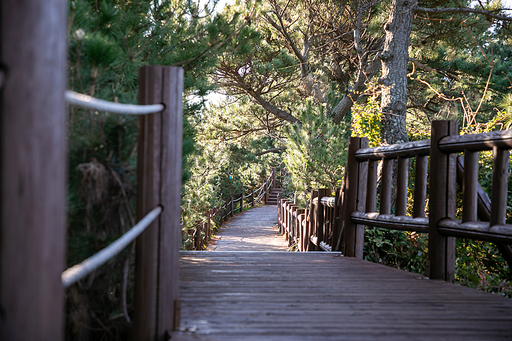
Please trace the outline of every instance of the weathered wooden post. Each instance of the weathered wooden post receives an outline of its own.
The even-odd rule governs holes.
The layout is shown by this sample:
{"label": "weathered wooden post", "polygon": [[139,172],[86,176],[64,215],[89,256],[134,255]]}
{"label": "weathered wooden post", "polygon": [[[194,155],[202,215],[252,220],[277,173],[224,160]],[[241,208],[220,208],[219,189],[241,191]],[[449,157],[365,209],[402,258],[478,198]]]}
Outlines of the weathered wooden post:
{"label": "weathered wooden post", "polygon": [[308,211],[307,219],[308,217],[309,219],[307,222],[306,232],[306,236],[307,240],[305,241],[306,245],[306,251],[313,251],[315,248],[314,244],[311,241],[311,237],[313,234],[315,224],[317,205],[314,204],[314,199],[319,197],[318,196],[318,191],[316,190],[312,191],[310,201],[310,208]]}
{"label": "weathered wooden post", "polygon": [[276,168],[274,167],[272,167],[272,182],[271,189],[278,187],[276,185],[276,170],[275,172]]}
{"label": "weathered wooden post", "polygon": [[230,217],[233,217],[234,213],[234,203],[232,195],[230,198]]}
{"label": "weathered wooden post", "polygon": [[0,256],[0,302],[2,310],[0,333],[0,340],[63,340],[64,300],[61,273],[65,266],[66,188],[67,173],[66,142],[66,119],[67,115],[64,95],[66,88],[67,45],[66,40],[67,2],[58,0],[3,0],[0,5],[0,72],[3,79],[3,88],[0,92],[1,161]]}
{"label": "weathered wooden post", "polygon": [[325,220],[325,218],[324,213],[325,215],[324,205],[322,205],[321,200],[324,197],[328,195],[328,190],[326,189],[319,189],[318,192],[318,201],[315,222],[316,220],[315,228],[315,232],[317,239],[317,245],[315,249],[318,251],[319,250],[320,242],[324,240]]}
{"label": "weathered wooden post", "polygon": [[335,190],[335,204],[333,216],[334,216],[333,230],[332,251],[340,251],[341,230],[342,208],[342,198],[343,184],[342,187]]}
{"label": "weathered wooden post", "polygon": [[349,140],[348,157],[345,184],[345,191],[343,200],[344,204],[343,220],[344,226],[343,232],[344,256],[362,258],[363,256],[364,230],[364,226],[353,223],[351,219],[352,212],[357,211],[364,211],[366,203],[366,187],[367,179],[366,179],[368,163],[359,163],[355,158],[355,152],[359,149],[368,147],[368,138],[352,137]]}
{"label": "weathered wooden post", "polygon": [[281,235],[284,234],[285,230],[285,211],[286,199],[281,199],[281,203],[280,212],[281,222],[280,233]]}
{"label": "weathered wooden post", "polygon": [[439,279],[454,282],[455,251],[455,237],[445,237],[438,232],[437,227],[440,220],[444,218],[448,218],[455,219],[456,201],[455,190],[456,192],[456,154],[446,154],[441,151],[438,146],[438,142],[445,136],[458,134],[458,126],[456,121],[433,121],[431,127],[430,170],[430,184],[429,233],[428,254],[430,273],[430,279]]}
{"label": "weathered wooden post", "polygon": [[207,213],[207,243],[210,241],[212,233],[211,230],[211,222],[213,214],[213,209],[209,209]]}
{"label": "weathered wooden post", "polygon": [[298,206],[296,205],[292,205],[290,208],[290,226],[289,233],[288,246],[291,246],[293,243],[295,237],[296,239],[295,229],[297,220],[296,213],[298,209]]}
{"label": "weathered wooden post", "polygon": [[302,221],[305,211],[304,209],[299,209],[298,206],[296,212],[295,210],[296,218],[295,223],[294,233],[297,243],[297,247],[301,252],[302,250],[301,246],[302,240],[302,232],[301,234],[302,226]]}
{"label": "weathered wooden post", "polygon": [[264,193],[264,204],[267,204],[268,198],[268,192],[267,183],[265,180],[263,189]]}
{"label": "weathered wooden post", "polygon": [[251,189],[251,207],[254,207],[255,204],[254,199],[254,189]]}
{"label": "weathered wooden post", "polygon": [[139,68],[139,104],[151,104],[162,103],[166,106],[162,113],[139,116],[138,147],[138,166],[137,173],[138,179],[137,218],[141,219],[144,215],[158,205],[164,207],[161,216],[137,239],[136,248],[134,330],[133,335],[135,340],[149,340],[164,339],[171,331],[179,326],[179,285],[180,208],[181,166],[183,70],[177,67],[157,66],[147,66]]}

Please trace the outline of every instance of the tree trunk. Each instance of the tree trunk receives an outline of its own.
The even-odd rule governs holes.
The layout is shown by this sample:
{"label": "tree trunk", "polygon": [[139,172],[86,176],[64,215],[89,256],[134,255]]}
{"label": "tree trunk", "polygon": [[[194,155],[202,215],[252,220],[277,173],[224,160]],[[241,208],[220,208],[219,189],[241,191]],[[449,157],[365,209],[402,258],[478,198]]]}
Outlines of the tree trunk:
{"label": "tree trunk", "polygon": [[409,41],[414,13],[417,3],[411,0],[393,0],[391,6],[388,21],[385,26],[385,38],[384,49],[380,57],[382,65],[382,77],[379,81],[383,86],[383,90],[381,100],[381,110],[383,114],[382,123],[382,135],[381,139],[384,144],[391,144],[407,142],[408,140],[406,129],[407,79],[407,70]]}

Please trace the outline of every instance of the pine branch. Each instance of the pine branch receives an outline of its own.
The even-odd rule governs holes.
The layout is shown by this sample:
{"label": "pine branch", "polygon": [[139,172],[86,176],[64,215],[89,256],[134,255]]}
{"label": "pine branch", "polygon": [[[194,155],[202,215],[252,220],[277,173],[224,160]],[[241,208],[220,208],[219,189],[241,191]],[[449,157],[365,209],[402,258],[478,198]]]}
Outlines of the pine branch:
{"label": "pine branch", "polygon": [[267,150],[254,154],[256,156],[260,156],[269,153],[275,153],[286,150],[286,147],[281,147],[283,148],[274,148]]}
{"label": "pine branch", "polygon": [[[489,11],[480,9],[468,8],[429,8],[417,7],[414,12],[425,13],[437,14],[446,13],[470,13],[481,14],[500,20],[508,21],[512,21],[512,17],[506,15],[502,15],[493,13],[494,11]],[[495,11],[509,10],[511,9],[507,9],[502,8]]]}

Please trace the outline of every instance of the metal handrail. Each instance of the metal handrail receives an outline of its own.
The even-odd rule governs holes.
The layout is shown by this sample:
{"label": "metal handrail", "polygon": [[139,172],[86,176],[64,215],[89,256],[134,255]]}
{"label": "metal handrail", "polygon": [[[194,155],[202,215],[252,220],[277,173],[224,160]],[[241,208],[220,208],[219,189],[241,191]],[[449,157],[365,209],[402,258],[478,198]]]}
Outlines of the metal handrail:
{"label": "metal handrail", "polygon": [[98,268],[116,255],[137,238],[160,214],[162,211],[162,207],[158,206],[150,212],[133,227],[119,238],[108,246],[98,252],[80,263],[73,266],[64,271],[61,275],[61,278],[64,288],[66,288],[83,278]]}
{"label": "metal handrail", "polygon": [[162,104],[143,105],[123,104],[111,102],[99,99],[83,94],[68,90],[65,94],[65,98],[68,104],[84,108],[110,112],[111,113],[135,115],[141,115],[161,112],[166,107]]}

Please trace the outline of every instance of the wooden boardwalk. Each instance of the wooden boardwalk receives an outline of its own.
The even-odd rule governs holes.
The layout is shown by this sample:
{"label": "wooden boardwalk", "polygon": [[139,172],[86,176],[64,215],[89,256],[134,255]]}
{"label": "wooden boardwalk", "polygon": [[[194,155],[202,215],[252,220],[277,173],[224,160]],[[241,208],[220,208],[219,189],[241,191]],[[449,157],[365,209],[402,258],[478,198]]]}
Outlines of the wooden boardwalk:
{"label": "wooden boardwalk", "polygon": [[220,230],[211,242],[207,249],[209,251],[287,251],[288,245],[282,237],[278,234],[277,223],[277,210],[276,206],[268,205],[264,205],[244,212],[231,218],[222,226]]}
{"label": "wooden boardwalk", "polygon": [[512,300],[445,282],[429,280],[422,276],[354,258],[344,257],[337,253],[315,253],[243,251],[196,252],[181,252],[180,294],[181,298],[181,331],[173,334],[172,340],[456,340],[512,340]]}

